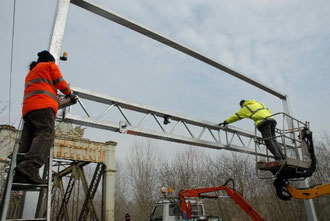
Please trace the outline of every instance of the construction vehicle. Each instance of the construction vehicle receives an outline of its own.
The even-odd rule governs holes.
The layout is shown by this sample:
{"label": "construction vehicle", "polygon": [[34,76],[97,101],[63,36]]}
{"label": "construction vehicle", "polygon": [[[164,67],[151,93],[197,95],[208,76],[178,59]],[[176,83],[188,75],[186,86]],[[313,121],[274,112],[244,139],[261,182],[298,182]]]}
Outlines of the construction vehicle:
{"label": "construction vehicle", "polygon": [[224,197],[229,197],[233,199],[237,205],[239,205],[253,220],[257,221],[264,220],[264,219],[240,193],[233,188],[231,188],[227,185],[230,181],[234,183],[232,179],[229,179],[225,184],[221,186],[213,187],[190,189],[181,190],[176,197],[172,195],[172,190],[170,187],[168,191],[164,187],[160,190],[163,194],[163,198],[157,202],[151,213],[149,217],[149,221],[155,221],[160,220],[165,221],[194,220],[222,221],[221,217],[206,215],[203,202],[200,200],[205,198],[210,199],[218,199],[225,196],[219,195],[219,191],[225,191],[227,195]]}
{"label": "construction vehicle", "polygon": [[[177,198],[168,196],[161,198],[155,205],[149,217],[149,221],[174,221],[183,220],[182,216],[180,212],[180,208],[178,206]],[[208,221],[210,217],[205,215],[205,210],[203,202],[200,200],[195,198],[191,198],[186,201],[190,206],[192,211],[192,216],[191,220],[196,219],[200,220],[205,219],[208,217]],[[211,220],[217,221],[221,221],[221,218],[215,218]]]}
{"label": "construction vehicle", "polygon": [[[316,168],[316,157],[315,157],[312,133],[309,128],[309,122],[304,123],[284,113],[278,113],[273,115],[274,117],[278,116],[282,116],[283,120],[283,129],[276,128],[276,138],[280,140],[286,156],[286,160],[272,161],[268,160],[266,161],[258,161],[258,157],[256,154],[257,168],[257,173],[258,177],[263,179],[271,178],[275,178],[274,183],[278,197],[283,200],[290,200],[292,197],[300,199],[310,199],[324,195],[330,194],[330,184],[321,185],[307,188],[296,188],[290,185],[290,182],[300,181],[312,176]],[[272,176],[262,177],[258,175],[258,171],[268,171],[272,173]],[[256,140],[257,144],[264,144],[264,139]],[[288,128],[285,128],[285,120],[288,124]],[[294,157],[289,156],[290,151],[292,154]],[[256,145],[256,152],[258,150]]]}

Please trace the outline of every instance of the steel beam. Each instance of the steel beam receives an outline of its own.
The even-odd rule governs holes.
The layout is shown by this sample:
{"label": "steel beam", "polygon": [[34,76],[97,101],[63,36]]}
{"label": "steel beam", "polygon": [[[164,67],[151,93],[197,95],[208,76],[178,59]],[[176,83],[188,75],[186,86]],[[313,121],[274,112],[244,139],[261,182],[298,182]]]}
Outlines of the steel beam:
{"label": "steel beam", "polygon": [[107,9],[88,0],[71,0],[72,3],[85,9],[98,15],[114,22],[132,30],[148,37],[166,45],[175,49],[200,61],[205,63],[215,68],[225,72],[239,79],[282,99],[285,99],[286,95],[240,72],[230,67],[216,61],[206,56],[172,40],[171,39],[144,27],[113,12]]}
{"label": "steel beam", "polygon": [[58,0],[57,10],[55,16],[51,37],[49,43],[49,49],[50,53],[54,56],[57,64],[60,56],[64,34],[66,23],[68,12],[69,10],[70,0]]}
{"label": "steel beam", "polygon": [[[248,149],[234,144],[226,144],[213,142],[204,140],[176,135],[147,129],[131,126],[127,126],[126,129],[127,129],[126,133],[132,135],[140,136],[174,142],[190,145],[198,146],[221,150],[222,149],[237,152],[245,153],[253,155],[256,155],[255,150],[251,148]],[[108,130],[115,132],[120,132],[120,124],[111,122],[93,119],[77,115],[70,114],[66,114],[65,119],[66,122],[85,126]],[[267,157],[272,157],[262,153],[257,153],[258,156]]]}
{"label": "steel beam", "polygon": [[[229,125],[227,128],[222,128],[215,124],[210,122],[196,119],[172,112],[166,111],[151,107],[138,103],[98,93],[77,87],[70,87],[79,97],[79,100],[83,98],[88,100],[107,105],[115,104],[121,108],[119,113],[123,113],[123,111],[128,110],[140,114],[145,114],[148,116],[156,116],[155,118],[149,118],[154,120],[156,126],[159,126],[159,121],[154,119],[157,117],[161,118],[166,116],[170,118],[172,124],[176,123],[171,131],[165,131],[163,127],[160,131],[144,128],[140,121],[137,125],[130,125],[126,122],[120,122],[113,119],[110,121],[86,116],[86,117],[71,113],[66,113],[63,118],[66,122],[117,132],[124,132],[128,134],[175,142],[185,144],[217,149],[221,149],[261,156],[265,157],[269,156],[263,153],[256,153],[254,144],[255,134]],[[177,132],[176,128],[179,123],[183,124],[188,136],[181,135]],[[192,126],[200,131],[201,131],[199,136],[194,136],[188,128]],[[209,133],[211,138],[207,140],[201,136],[207,132]],[[225,138],[221,139],[220,132]],[[236,139],[236,144],[232,141]],[[247,141],[244,144],[243,140]],[[142,121],[146,118],[145,116]]]}
{"label": "steel beam", "polygon": [[[211,122],[197,119],[187,116],[173,112],[163,110],[145,105],[137,102],[129,101],[125,99],[103,94],[87,89],[82,88],[74,86],[71,86],[72,91],[81,98],[101,103],[110,105],[115,104],[121,107],[121,108],[136,112],[147,114],[151,113],[158,117],[164,118],[166,116],[170,117],[171,120],[177,121],[181,120],[187,123],[192,125],[201,127],[205,126],[213,130],[218,130],[219,126]],[[254,136],[255,134],[233,126],[228,126],[227,131],[237,133],[243,136]],[[96,119],[100,119],[99,115]]]}

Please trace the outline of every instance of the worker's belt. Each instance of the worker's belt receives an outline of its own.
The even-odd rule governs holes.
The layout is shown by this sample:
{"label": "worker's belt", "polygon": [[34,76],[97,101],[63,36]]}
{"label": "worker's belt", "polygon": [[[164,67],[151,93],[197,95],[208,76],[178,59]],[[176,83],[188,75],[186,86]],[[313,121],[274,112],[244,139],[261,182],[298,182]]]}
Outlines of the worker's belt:
{"label": "worker's belt", "polygon": [[37,91],[33,91],[24,96],[24,100],[29,97],[33,95],[40,94],[45,94],[49,96],[55,100],[57,102],[59,102],[57,97],[55,95],[48,91],[42,90],[35,90]]}

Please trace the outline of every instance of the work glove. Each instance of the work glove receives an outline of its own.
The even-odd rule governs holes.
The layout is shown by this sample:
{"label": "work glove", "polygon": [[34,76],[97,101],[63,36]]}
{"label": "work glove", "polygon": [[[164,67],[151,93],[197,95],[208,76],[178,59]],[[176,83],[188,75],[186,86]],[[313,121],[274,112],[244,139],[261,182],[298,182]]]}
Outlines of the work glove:
{"label": "work glove", "polygon": [[65,98],[70,98],[70,103],[75,104],[76,104],[78,99],[77,95],[76,95],[71,92],[71,93],[65,96]]}
{"label": "work glove", "polygon": [[222,123],[219,123],[218,126],[224,127],[229,124],[226,120]]}

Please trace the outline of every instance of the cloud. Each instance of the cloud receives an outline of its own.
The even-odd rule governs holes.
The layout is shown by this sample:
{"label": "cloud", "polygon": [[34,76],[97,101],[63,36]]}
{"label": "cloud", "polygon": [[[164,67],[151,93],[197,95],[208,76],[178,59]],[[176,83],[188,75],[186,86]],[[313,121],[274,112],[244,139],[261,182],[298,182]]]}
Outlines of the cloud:
{"label": "cloud", "polygon": [[[313,126],[317,131],[327,130],[330,121],[319,116],[326,116],[329,109],[327,102],[321,102],[329,97],[329,76],[330,14],[330,4],[326,1],[255,1],[204,1],[200,0],[186,1],[132,1],[111,1],[99,0],[98,3],[140,24],[177,41],[212,58],[289,95],[295,113],[302,119],[306,118],[313,122]],[[217,121],[228,116],[237,109],[237,102],[243,97],[260,99],[271,104],[273,110],[281,110],[281,101],[245,83],[174,50],[75,6],[70,6],[69,17],[64,41],[63,50],[69,52],[69,61],[60,63],[64,77],[74,85],[139,102],[206,120]],[[19,116],[23,90],[22,85],[27,69],[28,62],[35,58],[36,52],[47,47],[55,5],[54,1],[22,1],[17,2],[17,23],[15,47],[14,87],[13,92],[15,114]],[[1,73],[8,73],[9,54],[10,50],[11,14],[12,4],[2,0],[0,4],[1,27],[4,34],[0,36],[0,67]],[[3,77],[0,100],[8,100],[8,74]]]}

